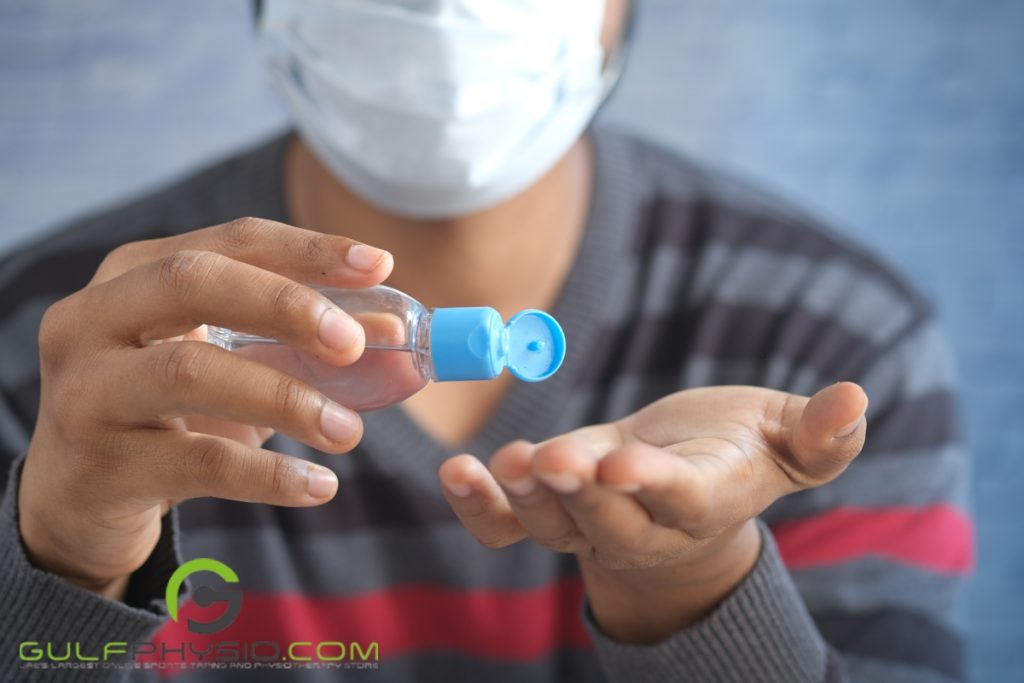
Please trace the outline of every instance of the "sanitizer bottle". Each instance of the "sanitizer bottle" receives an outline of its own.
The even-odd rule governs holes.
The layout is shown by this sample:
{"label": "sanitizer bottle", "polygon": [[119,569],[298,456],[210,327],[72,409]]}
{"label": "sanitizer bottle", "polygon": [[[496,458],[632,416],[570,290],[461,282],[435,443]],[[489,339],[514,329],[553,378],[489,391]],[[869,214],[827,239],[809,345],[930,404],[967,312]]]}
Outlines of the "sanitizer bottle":
{"label": "sanitizer bottle", "polygon": [[208,341],[289,374],[313,386],[335,402],[361,412],[393,405],[420,391],[429,381],[491,380],[499,376],[506,366],[518,379],[533,383],[549,378],[558,370],[565,356],[565,336],[555,318],[539,310],[523,310],[505,323],[497,311],[489,307],[441,308],[429,310],[407,294],[383,285],[359,290],[328,288],[317,289],[360,323],[365,330],[366,344],[364,353],[354,364],[342,367],[325,363],[309,354],[292,349],[275,340],[211,326],[208,331]]}

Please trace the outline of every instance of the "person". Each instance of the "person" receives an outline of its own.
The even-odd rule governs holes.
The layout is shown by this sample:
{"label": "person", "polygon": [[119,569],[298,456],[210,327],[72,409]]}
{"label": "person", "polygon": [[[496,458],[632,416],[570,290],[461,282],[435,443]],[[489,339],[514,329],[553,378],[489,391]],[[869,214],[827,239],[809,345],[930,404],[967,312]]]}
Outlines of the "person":
{"label": "person", "polygon": [[[589,124],[622,66],[632,8],[628,0],[431,3],[303,0],[257,5],[257,38],[298,128],[129,204],[88,217],[7,256],[0,265],[0,387],[5,486],[0,524],[3,679],[145,677],[153,672],[91,665],[86,657],[116,643],[146,642],[138,661],[195,661],[209,644],[284,643],[286,656],[374,650],[379,680],[691,681],[949,681],[962,676],[956,601],[972,559],[970,520],[963,506],[964,467],[946,346],[931,307],[886,266],[790,206],[631,135]],[[565,326],[569,355],[557,376],[538,385],[496,382],[433,384],[400,405],[360,415],[289,376],[205,342],[207,323],[269,336],[340,366],[356,361],[366,341],[361,328],[313,287],[364,288],[386,281],[432,307],[487,305],[507,316],[525,307],[552,310]],[[193,558],[212,558],[235,570],[242,595],[239,618],[211,637],[193,632],[164,592],[176,571]],[[231,672],[197,666],[174,676],[217,681]],[[306,668],[292,674],[335,679],[341,670]],[[195,591],[183,611],[209,605],[211,593]],[[64,653],[81,667],[57,668]]]}

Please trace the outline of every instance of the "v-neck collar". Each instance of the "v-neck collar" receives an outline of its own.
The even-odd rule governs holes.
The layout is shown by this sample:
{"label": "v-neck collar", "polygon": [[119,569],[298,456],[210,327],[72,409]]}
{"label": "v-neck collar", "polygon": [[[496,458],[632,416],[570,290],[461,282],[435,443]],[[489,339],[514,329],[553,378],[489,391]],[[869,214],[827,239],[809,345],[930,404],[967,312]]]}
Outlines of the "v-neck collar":
{"label": "v-neck collar", "polygon": [[[642,193],[631,187],[636,175],[630,172],[628,140],[618,135],[592,129],[590,136],[593,152],[593,186],[586,226],[572,266],[550,313],[560,322],[566,334],[567,352],[563,367],[552,378],[536,384],[517,382],[512,385],[481,429],[466,443],[456,448],[438,442],[403,409],[397,406],[363,414],[364,438],[357,450],[370,456],[374,468],[389,472],[428,477],[433,483],[439,465],[450,456],[462,452],[470,453],[486,461],[495,450],[515,439],[540,441],[581,425],[567,423],[563,409],[569,402],[580,380],[586,362],[601,330],[604,309],[611,299],[610,288],[616,279],[613,274],[628,258],[627,249],[641,211],[637,203]],[[282,142],[276,170],[278,220],[287,221],[283,171],[284,151],[287,147],[287,135]]]}

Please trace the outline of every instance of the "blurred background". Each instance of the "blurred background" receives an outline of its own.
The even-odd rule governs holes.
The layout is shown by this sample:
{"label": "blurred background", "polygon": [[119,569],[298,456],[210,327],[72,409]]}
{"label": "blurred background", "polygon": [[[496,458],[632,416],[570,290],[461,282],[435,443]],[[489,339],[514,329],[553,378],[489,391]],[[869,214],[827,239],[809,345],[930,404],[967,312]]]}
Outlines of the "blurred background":
{"label": "blurred background", "polygon": [[[1013,0],[772,0],[641,0],[640,22],[628,75],[604,116],[776,190],[868,244],[905,272],[938,304],[959,358],[966,434],[975,458],[973,487],[980,551],[969,611],[972,680],[988,683],[1020,681],[1024,667],[1024,340],[1024,56],[1024,2]],[[0,0],[0,252],[75,215],[165,182],[285,126],[284,116],[260,71],[252,41],[248,0],[141,3],[130,0]]]}

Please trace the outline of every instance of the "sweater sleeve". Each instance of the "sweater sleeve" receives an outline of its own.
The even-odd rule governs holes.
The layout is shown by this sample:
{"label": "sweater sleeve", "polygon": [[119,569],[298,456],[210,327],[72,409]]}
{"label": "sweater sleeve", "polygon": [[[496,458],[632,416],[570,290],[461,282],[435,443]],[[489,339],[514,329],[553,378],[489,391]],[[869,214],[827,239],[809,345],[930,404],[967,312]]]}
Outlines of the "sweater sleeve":
{"label": "sweater sleeve", "polygon": [[639,683],[659,683],[665,681],[699,681],[706,683],[760,681],[835,683],[844,680],[838,659],[821,637],[779,556],[778,550],[767,527],[759,523],[763,541],[761,554],[751,573],[708,617],[692,627],[653,645],[635,645],[616,642],[601,632],[587,605],[584,610],[584,622],[593,640],[604,670],[611,681],[629,681]]}
{"label": "sweater sleeve", "polygon": [[[111,648],[110,662],[125,661],[112,653],[150,634],[167,619],[162,593],[169,577],[180,562],[176,539],[177,518],[173,512],[165,517],[161,536],[150,558],[131,578],[124,602],[112,600],[73,585],[53,574],[36,568],[27,557],[19,532],[17,497],[23,457],[6,459],[7,481],[0,507],[0,609],[5,615],[0,625],[0,680],[50,680],[97,681],[118,680],[127,673],[127,668],[103,668],[104,644],[121,644]],[[72,651],[70,662],[55,662],[68,652],[69,644],[76,645],[81,658]],[[99,662],[80,661],[90,657],[99,657]],[[49,644],[53,657],[46,653]]]}
{"label": "sweater sleeve", "polygon": [[760,524],[764,548],[752,572],[707,618],[657,644],[646,646],[621,644],[601,633],[587,608],[583,617],[610,681],[663,681],[816,683],[845,681],[945,683],[963,679],[958,601],[973,561],[972,525],[965,509],[966,455],[958,439],[949,360],[943,336],[930,316],[917,322],[854,378],[864,386],[870,398],[868,439],[864,450],[842,476],[826,486],[790,496],[767,510]]}

